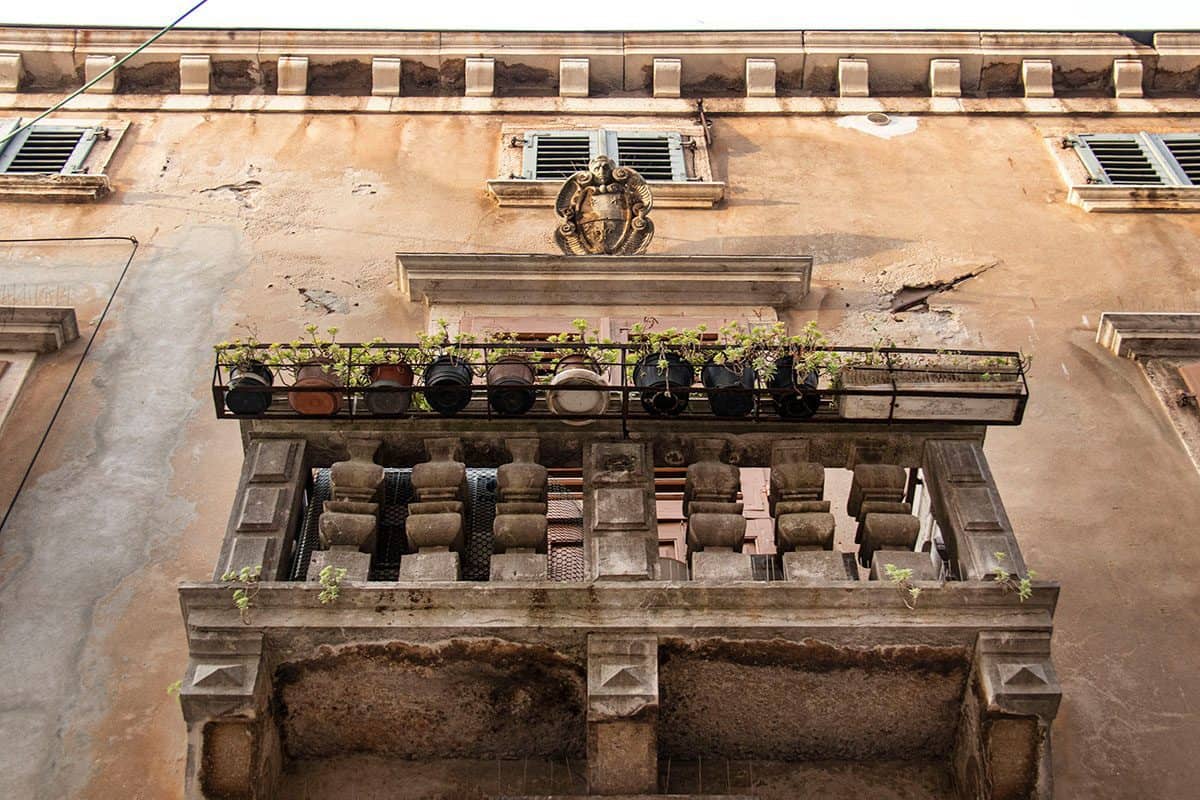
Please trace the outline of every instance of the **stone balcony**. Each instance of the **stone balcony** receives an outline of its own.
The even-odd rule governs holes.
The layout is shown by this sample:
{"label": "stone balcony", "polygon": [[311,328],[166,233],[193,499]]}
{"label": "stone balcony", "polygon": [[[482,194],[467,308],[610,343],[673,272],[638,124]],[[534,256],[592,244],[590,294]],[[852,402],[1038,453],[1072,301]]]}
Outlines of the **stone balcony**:
{"label": "stone balcony", "polygon": [[[241,420],[246,459],[214,579],[180,587],[191,657],[181,694],[189,731],[188,793],[192,797],[287,795],[294,771],[350,757],[377,756],[395,770],[430,769],[473,775],[480,797],[526,794],[494,781],[503,764],[557,774],[538,793],[650,796],[680,790],[680,776],[698,762],[803,771],[839,764],[845,783],[881,770],[903,785],[936,785],[944,797],[1048,797],[1049,730],[1060,698],[1049,649],[1058,585],[1040,580],[1018,585],[1029,574],[983,452],[986,425],[976,420],[844,420],[823,411],[805,420],[716,418],[701,400],[678,418],[630,415],[634,389],[618,386],[625,412],[573,425],[552,417],[437,416],[418,410],[398,418],[342,415],[310,419],[279,411]],[[687,531],[687,558],[660,558],[655,476],[668,467],[680,476]],[[742,553],[744,472],[767,469],[775,553]],[[784,797],[752,781],[729,788],[744,796]],[[324,568],[343,569],[334,599],[317,577]],[[578,509],[575,520],[555,516],[548,507],[566,501]],[[221,577],[247,568],[259,579],[242,583]],[[833,475],[851,476],[846,492],[825,485]],[[241,588],[250,604],[237,609],[232,592]]]}

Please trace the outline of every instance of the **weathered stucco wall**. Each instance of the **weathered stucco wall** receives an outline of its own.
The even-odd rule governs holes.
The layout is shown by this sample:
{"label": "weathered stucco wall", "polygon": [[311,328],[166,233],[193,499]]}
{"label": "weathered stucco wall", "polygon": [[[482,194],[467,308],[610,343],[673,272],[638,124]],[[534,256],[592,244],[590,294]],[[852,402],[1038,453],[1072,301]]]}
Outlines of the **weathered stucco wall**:
{"label": "weathered stucco wall", "polygon": [[[422,309],[403,302],[393,285],[395,251],[550,251],[551,210],[498,208],[484,193],[484,180],[496,174],[502,123],[546,125],[547,118],[457,115],[221,114],[137,114],[110,166],[114,195],[92,206],[0,203],[0,236],[134,234],[143,245],[0,541],[0,740],[0,795],[16,797],[178,797],[182,792],[183,724],[166,687],[183,673],[185,646],[175,582],[208,575],[220,544],[241,458],[237,426],[212,420],[209,345],[253,321],[261,339],[290,338],[306,321],[341,327],[339,338],[406,337],[425,325]],[[1080,130],[1196,130],[1191,119],[971,117],[921,118],[912,134],[884,140],[838,125],[837,118],[717,118],[712,153],[716,177],[730,184],[719,210],[656,210],[654,253],[813,254],[814,291],[790,321],[816,320],[840,340],[1022,348],[1033,354],[1032,399],[1022,428],[993,430],[987,451],[1027,561],[1040,574],[1063,582],[1054,651],[1065,697],[1055,728],[1055,778],[1062,797],[1184,796],[1200,726],[1196,588],[1191,567],[1200,552],[1190,521],[1200,515],[1200,480],[1133,364],[1109,358],[1091,342],[1101,310],[1187,308],[1198,301],[1194,271],[1200,215],[1087,214],[1071,206],[1043,136]],[[78,257],[67,247],[0,251],[14,285],[85,281],[79,324],[86,340],[121,261],[115,252],[89,279],[60,268]],[[903,285],[954,277],[987,268],[934,301],[930,312],[887,313],[889,294]],[[40,427],[6,432],[0,484],[15,486]],[[65,380],[61,365],[54,381],[35,381],[32,395],[53,405]]]}

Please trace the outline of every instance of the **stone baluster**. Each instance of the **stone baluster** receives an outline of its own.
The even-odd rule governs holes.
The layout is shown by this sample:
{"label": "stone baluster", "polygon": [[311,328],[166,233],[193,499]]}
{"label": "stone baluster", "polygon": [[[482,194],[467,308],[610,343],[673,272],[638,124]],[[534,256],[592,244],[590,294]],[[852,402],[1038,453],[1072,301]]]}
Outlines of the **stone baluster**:
{"label": "stone baluster", "polygon": [[792,442],[783,442],[773,447],[769,499],[770,511],[775,520],[776,549],[782,555],[785,579],[809,583],[857,578],[851,555],[834,551],[835,518],[830,511],[830,501],[823,499],[825,474],[823,464],[805,461],[805,449]]}
{"label": "stone baluster", "polygon": [[[936,580],[938,576],[929,554],[913,552],[921,529],[919,521],[912,513],[911,504],[904,501],[908,475],[902,466],[883,464],[861,464],[856,467],[847,506],[847,513],[859,520],[855,541],[859,544],[858,562],[871,570],[870,578],[878,580],[886,579],[886,564],[902,569],[912,569],[912,580]],[[875,559],[875,553],[880,550],[889,551],[885,559]]]}
{"label": "stone baluster", "polygon": [[741,553],[746,531],[746,521],[742,514],[743,504],[736,502],[740,484],[740,473],[737,467],[720,461],[725,445],[724,440],[706,438],[693,441],[694,462],[688,467],[684,493],[684,514],[687,519],[687,541],[693,580],[749,580],[753,578],[750,555]]}
{"label": "stone baluster", "polygon": [[414,466],[411,480],[417,502],[410,503],[406,527],[408,542],[416,552],[402,557],[399,580],[449,581],[458,580],[460,572],[459,553],[464,543],[464,513],[467,495],[466,468],[461,459],[461,441],[456,438],[425,439],[425,448],[431,460]]}
{"label": "stone baluster", "polygon": [[539,440],[535,438],[507,440],[506,444],[514,461],[500,466],[497,472],[498,500],[493,530],[493,554],[491,558],[490,580],[545,580],[547,576],[547,496],[548,470],[538,462]]}
{"label": "stone baluster", "polygon": [[319,524],[319,550],[312,553],[306,575],[308,581],[317,581],[324,566],[347,570],[343,580],[366,581],[369,575],[371,554],[375,549],[379,507],[377,500],[384,481],[384,468],[374,462],[374,456],[380,445],[380,440],[362,437],[348,437],[345,443],[351,458],[333,464],[331,468],[331,500],[325,501]]}

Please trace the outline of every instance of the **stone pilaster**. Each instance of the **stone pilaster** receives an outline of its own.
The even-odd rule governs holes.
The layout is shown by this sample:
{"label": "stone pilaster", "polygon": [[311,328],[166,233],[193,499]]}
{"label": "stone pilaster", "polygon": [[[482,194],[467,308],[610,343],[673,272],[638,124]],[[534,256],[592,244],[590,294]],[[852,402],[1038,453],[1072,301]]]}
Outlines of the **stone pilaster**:
{"label": "stone pilaster", "polygon": [[591,793],[602,795],[631,795],[656,794],[658,787],[657,744],[657,724],[659,699],[657,637],[652,635],[614,635],[593,633],[588,636],[587,685],[588,689],[587,734],[589,788]]}
{"label": "stone pilaster", "polygon": [[[1000,566],[1010,573],[1026,575],[1027,569],[981,446],[971,442],[952,440],[927,442],[922,466],[932,512],[948,548],[951,561],[957,563],[961,580],[985,580]],[[1002,561],[996,558],[996,553],[1004,554]]]}
{"label": "stone pilaster", "polygon": [[740,474],[737,467],[720,462],[725,446],[724,440],[706,438],[693,440],[694,461],[688,468],[684,491],[683,509],[687,522],[687,542],[693,580],[750,580],[753,576],[750,556],[741,553],[747,527],[742,504],[736,502],[740,484]]}
{"label": "stone pilaster", "polygon": [[244,567],[261,568],[261,581],[284,579],[290,562],[290,551],[302,513],[304,488],[308,478],[305,441],[301,439],[251,439],[246,449],[239,485],[213,580],[218,580],[228,571],[238,571]]}
{"label": "stone pilaster", "polygon": [[461,460],[461,441],[456,438],[425,439],[425,445],[430,461],[413,466],[412,480],[416,501],[410,504],[406,528],[409,544],[416,553],[402,557],[399,578],[403,580],[457,580],[459,576],[459,553],[464,543],[464,513],[467,496],[466,467]]}
{"label": "stone pilaster", "polygon": [[984,632],[979,635],[972,673],[965,696],[952,762],[955,778],[964,796],[1012,799],[1049,800],[1051,793],[1050,762],[1050,729],[1061,699],[1061,690],[1050,656],[1050,634],[1029,632]]}
{"label": "stone pilaster", "polygon": [[644,443],[623,441],[594,443],[587,447],[583,463],[584,501],[584,537],[588,574],[593,580],[653,580],[658,560],[657,508],[655,503],[653,462],[649,446]]}
{"label": "stone pilaster", "polygon": [[185,768],[185,797],[189,800],[216,797],[239,797],[254,800],[270,797],[282,764],[282,757],[276,724],[271,716],[270,677],[262,662],[262,634],[259,630],[242,632],[194,633],[189,641],[189,663],[180,687],[180,701],[187,728],[187,760]]}
{"label": "stone pilaster", "polygon": [[493,530],[493,554],[491,558],[490,580],[545,580],[547,576],[547,497],[548,475],[546,468],[538,463],[539,441],[535,438],[507,440],[506,444],[514,461],[500,466],[497,472],[498,500]]}

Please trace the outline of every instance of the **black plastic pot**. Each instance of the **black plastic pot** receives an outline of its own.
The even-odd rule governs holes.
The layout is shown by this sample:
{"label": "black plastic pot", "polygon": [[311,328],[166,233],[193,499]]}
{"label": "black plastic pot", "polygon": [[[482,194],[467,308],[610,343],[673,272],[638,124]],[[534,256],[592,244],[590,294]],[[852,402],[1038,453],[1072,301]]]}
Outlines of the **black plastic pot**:
{"label": "black plastic pot", "polygon": [[747,366],[718,364],[710,361],[701,370],[702,383],[706,387],[710,406],[714,414],[721,417],[744,417],[752,411],[754,402],[752,393],[744,390],[753,390],[756,374],[752,367]]}
{"label": "black plastic pot", "polygon": [[502,356],[487,371],[489,404],[493,410],[502,415],[513,416],[523,414],[533,406],[537,394],[533,386],[536,372],[527,360],[519,356]]}
{"label": "black plastic pot", "polygon": [[655,415],[678,415],[687,408],[690,393],[689,388],[695,380],[695,369],[687,360],[677,353],[669,352],[664,354],[652,353],[641,358],[634,368],[633,375],[634,384],[641,390],[641,402],[648,413]]}
{"label": "black plastic pot", "polygon": [[434,360],[424,371],[425,398],[431,408],[442,415],[451,416],[464,409],[470,403],[471,393],[472,373],[466,362],[459,358],[447,355],[443,355]]}
{"label": "black plastic pot", "polygon": [[772,396],[779,416],[786,419],[806,419],[812,417],[819,408],[820,396],[817,390],[819,378],[816,371],[808,373],[802,380],[798,381],[795,373],[793,356],[785,356],[775,363],[775,373],[767,383]]}
{"label": "black plastic pot", "polygon": [[274,377],[272,372],[263,362],[252,362],[244,368],[232,367],[228,390],[225,396],[225,403],[229,411],[237,415],[260,415],[267,411],[272,401],[272,392],[264,390],[272,386]]}

